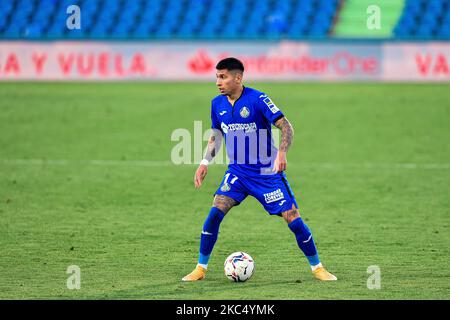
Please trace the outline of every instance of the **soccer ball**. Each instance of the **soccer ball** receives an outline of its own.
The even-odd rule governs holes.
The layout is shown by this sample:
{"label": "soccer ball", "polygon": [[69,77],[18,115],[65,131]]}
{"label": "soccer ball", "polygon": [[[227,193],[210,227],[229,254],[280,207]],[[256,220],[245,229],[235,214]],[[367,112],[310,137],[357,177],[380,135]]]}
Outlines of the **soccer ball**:
{"label": "soccer ball", "polygon": [[251,256],[244,252],[235,252],[228,256],[224,263],[224,269],[226,277],[232,281],[237,282],[244,282],[251,278],[253,274],[254,268],[254,262]]}

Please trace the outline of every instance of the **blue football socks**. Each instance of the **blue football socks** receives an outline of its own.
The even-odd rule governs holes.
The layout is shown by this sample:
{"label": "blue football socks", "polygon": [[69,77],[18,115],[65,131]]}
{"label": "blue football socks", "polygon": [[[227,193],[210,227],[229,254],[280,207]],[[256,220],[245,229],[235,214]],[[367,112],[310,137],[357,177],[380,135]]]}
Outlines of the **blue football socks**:
{"label": "blue football socks", "polygon": [[208,263],[210,256],[216,241],[218,237],[219,228],[220,224],[223,219],[225,215],[221,210],[215,207],[212,207],[206,220],[204,224],[201,236],[200,247],[200,252],[199,257],[198,264],[206,267]]}
{"label": "blue football socks", "polygon": [[303,222],[301,218],[297,218],[287,225],[290,229],[295,235],[298,245],[308,260],[311,266],[318,265],[320,262],[316,247],[311,233],[307,225]]}

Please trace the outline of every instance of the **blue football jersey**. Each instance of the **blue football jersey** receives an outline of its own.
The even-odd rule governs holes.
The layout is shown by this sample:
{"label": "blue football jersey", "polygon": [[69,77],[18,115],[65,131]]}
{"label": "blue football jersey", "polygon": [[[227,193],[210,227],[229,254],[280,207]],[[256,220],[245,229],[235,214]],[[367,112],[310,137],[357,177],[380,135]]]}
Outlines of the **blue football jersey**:
{"label": "blue football jersey", "polygon": [[278,151],[274,145],[271,126],[273,124],[284,115],[265,93],[245,86],[241,95],[232,106],[227,97],[221,94],[212,100],[211,114],[212,128],[219,130],[223,133],[228,156],[230,161],[229,170],[239,175],[256,176],[270,175],[275,174],[272,170]]}

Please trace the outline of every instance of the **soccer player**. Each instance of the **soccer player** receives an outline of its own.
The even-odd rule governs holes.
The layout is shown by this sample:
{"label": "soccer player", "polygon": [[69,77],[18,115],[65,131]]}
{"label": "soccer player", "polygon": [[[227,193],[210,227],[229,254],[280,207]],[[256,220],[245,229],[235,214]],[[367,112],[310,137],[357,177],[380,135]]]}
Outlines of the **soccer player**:
{"label": "soccer player", "polygon": [[[287,166],[286,154],[292,142],[293,136],[293,129],[289,121],[267,95],[254,89],[246,87],[242,84],[244,68],[243,63],[234,57],[222,59],[216,66],[216,84],[221,94],[212,100],[211,116],[213,132],[209,138],[207,151],[194,176],[194,186],[199,189],[207,173],[208,165],[217,153],[224,137],[230,163],[218,189],[215,193],[213,205],[204,223],[201,237],[198,263],[194,271],[182,278],[183,281],[197,281],[205,278],[211,253],[218,237],[220,223],[231,208],[238,205],[249,195],[255,197],[264,207],[268,214],[282,216],[295,236],[298,245],[308,260],[315,278],[322,280],[338,280],[335,276],[327,271],[321,264],[311,232],[300,216],[296,200],[284,173]],[[281,142],[278,150],[274,147],[271,130],[271,124],[281,130]]]}

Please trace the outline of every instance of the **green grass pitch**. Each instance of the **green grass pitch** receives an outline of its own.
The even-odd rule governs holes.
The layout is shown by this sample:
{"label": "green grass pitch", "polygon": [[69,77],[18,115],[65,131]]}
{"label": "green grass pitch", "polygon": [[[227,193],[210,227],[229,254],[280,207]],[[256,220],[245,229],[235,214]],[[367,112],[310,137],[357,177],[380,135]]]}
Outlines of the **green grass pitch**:
{"label": "green grass pitch", "polygon": [[[169,139],[176,128],[186,128],[192,132],[194,121],[202,119],[204,131],[209,125],[210,100],[217,92],[214,82],[207,83],[43,83],[0,83],[0,299],[450,299],[450,86],[441,84],[337,84],[251,83],[247,84],[266,92],[285,113],[295,128],[295,138],[288,155],[287,176],[299,203],[302,215],[312,230],[323,264],[340,279],[332,283],[322,283],[313,279],[308,265],[285,222],[267,214],[256,200],[249,198],[229,213],[223,222],[206,280],[195,283],[183,283],[179,280],[196,265],[201,228],[212,202],[212,195],[227,168],[223,165],[211,166],[202,189],[194,190],[193,183],[194,165],[175,166],[170,163],[171,150],[177,144]],[[255,275],[246,283],[232,283],[223,275],[223,260],[233,251],[247,251],[255,260]],[[81,290],[68,290],[66,269],[75,264],[81,269]],[[368,266],[379,266],[381,273],[381,289],[368,289]]]}

